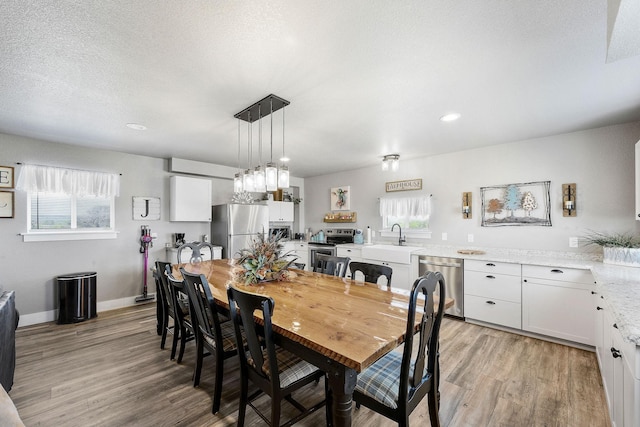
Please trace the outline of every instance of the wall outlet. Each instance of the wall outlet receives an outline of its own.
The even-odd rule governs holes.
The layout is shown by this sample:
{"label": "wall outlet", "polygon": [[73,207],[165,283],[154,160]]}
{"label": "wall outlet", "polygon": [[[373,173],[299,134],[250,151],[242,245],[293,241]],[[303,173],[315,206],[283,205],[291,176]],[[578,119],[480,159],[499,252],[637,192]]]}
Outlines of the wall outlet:
{"label": "wall outlet", "polygon": [[474,235],[472,234],[468,234],[467,239],[468,242],[470,243],[474,242]]}
{"label": "wall outlet", "polygon": [[578,237],[569,237],[569,247],[573,248],[577,248],[579,246]]}
{"label": "wall outlet", "polygon": [[445,232],[443,232],[442,235],[442,240],[445,241],[448,239],[448,234]]}

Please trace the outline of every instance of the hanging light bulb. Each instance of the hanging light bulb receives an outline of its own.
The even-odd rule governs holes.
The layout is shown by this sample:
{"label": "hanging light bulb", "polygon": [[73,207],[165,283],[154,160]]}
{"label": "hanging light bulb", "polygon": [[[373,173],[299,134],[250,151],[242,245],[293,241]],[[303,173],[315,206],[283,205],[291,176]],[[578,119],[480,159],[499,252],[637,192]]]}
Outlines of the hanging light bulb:
{"label": "hanging light bulb", "polygon": [[[282,189],[289,188],[289,171],[287,166],[283,163],[280,167],[278,171],[278,187]],[[282,156],[280,160],[283,162],[289,161],[285,154],[285,108],[283,104],[282,112],[283,120],[283,124],[282,131],[283,129],[282,148]]]}
{"label": "hanging light bulb", "polygon": [[266,185],[266,191],[276,191],[278,187],[278,173],[276,165],[273,161],[273,99],[270,99],[270,114],[271,118],[270,135],[270,161],[266,165],[265,173]]}
{"label": "hanging light bulb", "polygon": [[262,166],[262,137],[261,114],[261,105],[259,105],[258,110],[259,120],[258,118],[259,126],[259,164],[255,167],[254,174],[254,181],[255,191],[260,192],[266,192],[266,182],[265,171]]}

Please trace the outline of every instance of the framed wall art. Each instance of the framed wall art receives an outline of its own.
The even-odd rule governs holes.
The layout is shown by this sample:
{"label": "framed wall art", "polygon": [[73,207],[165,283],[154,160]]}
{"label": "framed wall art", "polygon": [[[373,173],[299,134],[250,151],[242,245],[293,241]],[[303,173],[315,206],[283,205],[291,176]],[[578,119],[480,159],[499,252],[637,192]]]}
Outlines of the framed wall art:
{"label": "framed wall art", "polygon": [[481,187],[482,219],[481,225],[485,227],[506,226],[551,226],[550,211],[550,181],[542,181],[540,182],[511,184],[488,187]]}
{"label": "framed wall art", "polygon": [[133,196],[133,220],[160,220],[161,208],[160,197],[143,197]]}
{"label": "framed wall art", "polygon": [[331,192],[330,196],[331,202],[330,210],[350,210],[350,195],[351,195],[349,186],[344,186],[340,187],[331,188]]}
{"label": "framed wall art", "polygon": [[14,216],[15,195],[14,192],[8,191],[0,191],[0,218],[13,218]]}
{"label": "framed wall art", "polygon": [[10,189],[14,188],[14,168],[9,166],[0,166],[0,188]]}

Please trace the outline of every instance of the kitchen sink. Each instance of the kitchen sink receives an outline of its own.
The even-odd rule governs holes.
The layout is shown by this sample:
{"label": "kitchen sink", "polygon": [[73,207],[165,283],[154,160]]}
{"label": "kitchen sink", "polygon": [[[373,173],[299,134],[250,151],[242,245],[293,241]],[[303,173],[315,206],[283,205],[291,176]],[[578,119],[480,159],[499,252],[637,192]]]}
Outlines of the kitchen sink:
{"label": "kitchen sink", "polygon": [[411,264],[411,254],[416,251],[423,249],[422,247],[402,246],[398,246],[387,244],[375,244],[373,245],[366,245],[362,247],[362,253],[361,251],[362,258],[395,263],[406,264]]}

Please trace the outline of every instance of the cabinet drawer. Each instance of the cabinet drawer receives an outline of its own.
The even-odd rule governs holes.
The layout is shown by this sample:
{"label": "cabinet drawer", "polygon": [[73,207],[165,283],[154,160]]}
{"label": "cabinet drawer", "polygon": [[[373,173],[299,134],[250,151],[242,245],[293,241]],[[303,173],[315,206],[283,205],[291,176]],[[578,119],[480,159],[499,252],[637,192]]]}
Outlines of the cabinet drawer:
{"label": "cabinet drawer", "polygon": [[521,302],[521,284],[519,276],[514,276],[498,274],[494,274],[465,270],[464,277],[464,293],[477,296],[519,303]]}
{"label": "cabinet drawer", "polygon": [[522,276],[542,279],[589,284],[594,284],[594,280],[593,276],[589,270],[569,268],[555,267],[532,265],[522,265]]}
{"label": "cabinet drawer", "polygon": [[352,259],[357,258],[361,258],[361,248],[342,248],[338,246],[336,252],[337,256],[344,257],[348,257]]}
{"label": "cabinet drawer", "polygon": [[519,276],[521,275],[521,268],[520,264],[509,263],[501,262],[485,261],[473,260],[465,260],[464,266],[465,270],[484,272],[488,273],[503,274]]}
{"label": "cabinet drawer", "polygon": [[477,296],[465,294],[464,303],[465,317],[491,323],[507,326],[512,328],[521,329],[521,304],[511,302],[485,298]]}
{"label": "cabinet drawer", "polygon": [[294,244],[295,250],[307,250],[308,248],[308,246],[306,242],[295,242]]}

